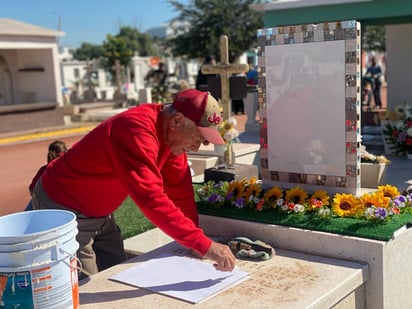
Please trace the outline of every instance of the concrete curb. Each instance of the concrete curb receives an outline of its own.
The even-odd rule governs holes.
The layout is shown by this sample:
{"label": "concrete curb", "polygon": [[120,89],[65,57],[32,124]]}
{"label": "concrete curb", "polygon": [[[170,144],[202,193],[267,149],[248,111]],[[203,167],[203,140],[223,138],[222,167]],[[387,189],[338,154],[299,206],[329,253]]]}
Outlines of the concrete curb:
{"label": "concrete curb", "polygon": [[95,128],[97,124],[89,125],[82,124],[81,126],[72,127],[68,128],[61,128],[45,129],[44,131],[30,132],[24,132],[16,133],[4,136],[0,136],[0,146],[5,145],[28,142],[32,142],[32,141],[49,139],[59,137],[78,135],[90,132],[94,128]]}

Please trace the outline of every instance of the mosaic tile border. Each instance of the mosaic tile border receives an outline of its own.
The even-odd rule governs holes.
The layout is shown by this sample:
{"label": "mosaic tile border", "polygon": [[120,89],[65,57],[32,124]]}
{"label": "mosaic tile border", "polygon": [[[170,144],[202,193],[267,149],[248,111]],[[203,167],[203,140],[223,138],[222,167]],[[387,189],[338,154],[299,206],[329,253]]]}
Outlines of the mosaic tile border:
{"label": "mosaic tile border", "polygon": [[[360,80],[360,59],[361,55],[360,36],[360,23],[356,21],[344,21],[339,22],[299,25],[261,29],[257,31],[258,49],[258,82],[259,90],[258,99],[260,118],[261,171],[263,183],[269,185],[280,185],[284,187],[293,187],[298,185],[307,190],[325,190],[331,192],[357,194],[360,187],[360,155],[359,150],[360,142],[360,93],[361,89]],[[265,46],[271,46],[289,44],[301,44],[317,42],[333,41],[334,40],[345,40],[345,127],[346,171],[345,177],[340,176],[305,174],[301,174],[268,170],[268,150],[266,109],[267,105],[265,58]]]}

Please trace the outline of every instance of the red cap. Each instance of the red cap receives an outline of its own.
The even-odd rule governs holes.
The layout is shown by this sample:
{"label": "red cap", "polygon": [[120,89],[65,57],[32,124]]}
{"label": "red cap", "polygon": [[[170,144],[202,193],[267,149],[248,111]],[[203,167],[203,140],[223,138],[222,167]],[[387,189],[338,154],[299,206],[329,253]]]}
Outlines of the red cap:
{"label": "red cap", "polygon": [[176,94],[172,107],[183,114],[194,122],[205,139],[209,142],[215,144],[225,144],[225,143],[217,128],[222,118],[220,112],[220,107],[217,101],[210,93],[193,89],[187,89]]}

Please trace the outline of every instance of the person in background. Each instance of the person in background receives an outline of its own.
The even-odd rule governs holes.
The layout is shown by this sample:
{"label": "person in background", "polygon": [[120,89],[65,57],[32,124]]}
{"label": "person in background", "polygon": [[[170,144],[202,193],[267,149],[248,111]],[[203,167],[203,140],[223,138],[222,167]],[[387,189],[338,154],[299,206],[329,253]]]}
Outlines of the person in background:
{"label": "person in background", "polygon": [[167,83],[168,72],[165,63],[159,62],[157,69],[149,71],[145,78],[148,86],[152,87],[152,93],[153,101],[157,103],[165,102],[166,98],[166,94],[168,90],[168,81]]}
{"label": "person in background", "polygon": [[154,224],[184,247],[192,249],[195,254],[214,261],[216,269],[223,271],[230,271],[234,269],[236,259],[228,246],[214,241],[207,237],[199,226],[199,221],[186,151],[198,151],[201,144],[225,144],[217,129],[221,119],[219,104],[209,93],[191,89],[178,92],[172,104],[142,104],[110,118],[99,125],[66,152],[64,156],[51,162],[35,186],[32,200],[34,209],[62,209],[74,212],[77,217],[79,233],[76,238],[80,245],[77,255],[82,264],[83,277],[90,275],[124,261],[125,255],[120,233],[112,214],[122,203],[126,197],[130,196],[145,216]]}
{"label": "person in background", "polygon": [[375,108],[380,108],[382,107],[381,96],[381,86],[382,82],[381,81],[382,75],[382,71],[380,65],[377,64],[375,55],[371,59],[371,66],[367,69],[366,74],[366,75],[371,77],[373,80],[373,95]]}
{"label": "person in background", "polygon": [[252,63],[249,63],[249,69],[246,75],[247,79],[247,84],[250,85],[257,85],[258,83],[258,73],[256,67],[254,67]]}
{"label": "person in background", "polygon": [[199,68],[195,86],[197,90],[204,91],[208,90],[208,78],[211,77],[216,77],[216,74],[203,74],[202,71],[202,66],[205,65],[216,65],[215,57],[213,56],[206,56],[203,63],[201,67]]}
{"label": "person in background", "polygon": [[166,69],[165,63],[161,62],[159,62],[157,70],[153,70],[149,71],[145,79],[152,85],[155,87],[165,87],[168,73]]}
{"label": "person in background", "polygon": [[[47,156],[47,164],[42,166],[37,172],[29,186],[29,191],[31,196],[32,195],[34,186],[41,176],[46,169],[48,164],[55,159],[61,156],[67,151],[67,147],[65,143],[61,141],[57,140],[49,144]],[[26,207],[25,210],[26,211],[32,210],[32,206],[31,199],[30,201]]]}

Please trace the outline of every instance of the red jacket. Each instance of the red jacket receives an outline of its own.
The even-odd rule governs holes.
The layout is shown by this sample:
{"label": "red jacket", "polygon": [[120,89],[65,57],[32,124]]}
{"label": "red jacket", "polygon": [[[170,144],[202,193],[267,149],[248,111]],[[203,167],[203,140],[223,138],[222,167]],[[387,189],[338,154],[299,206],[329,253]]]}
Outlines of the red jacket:
{"label": "red jacket", "polygon": [[102,217],[110,214],[118,208],[124,200],[129,195],[148,219],[154,224],[185,247],[194,249],[203,255],[210,247],[211,241],[198,226],[198,217],[189,167],[186,154],[175,156],[164,142],[163,122],[161,113],[162,105],[154,104],[145,104],[130,109],[103,122],[71,148],[58,160],[51,162],[42,177],[42,184],[47,195],[55,202],[90,217]]}

